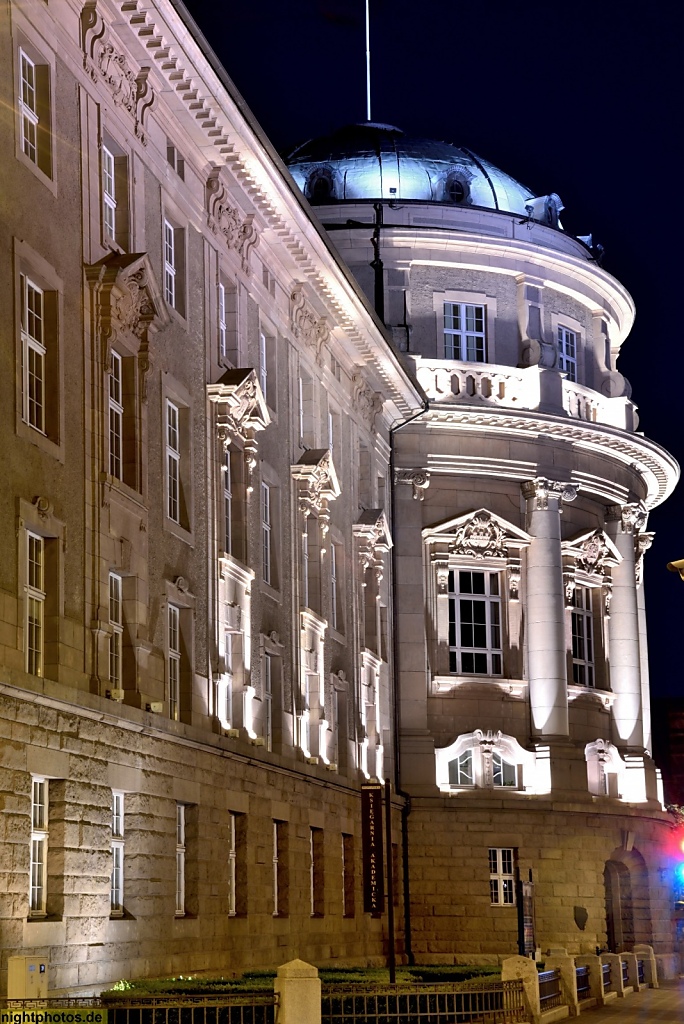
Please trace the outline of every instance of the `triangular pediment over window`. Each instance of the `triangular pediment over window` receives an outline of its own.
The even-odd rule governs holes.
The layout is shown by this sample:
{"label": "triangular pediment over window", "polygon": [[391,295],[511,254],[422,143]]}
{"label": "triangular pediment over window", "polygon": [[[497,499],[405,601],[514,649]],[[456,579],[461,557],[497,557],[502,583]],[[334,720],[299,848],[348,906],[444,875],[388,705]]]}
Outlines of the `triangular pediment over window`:
{"label": "triangular pediment over window", "polygon": [[327,507],[327,503],[337,498],[341,492],[330,449],[311,449],[303,454],[295,465],[291,466],[292,478],[299,484],[300,511],[306,515],[311,514],[317,515]]}
{"label": "triangular pediment over window", "polygon": [[262,430],[270,424],[271,418],[259,384],[256,372],[253,368],[239,368],[226,371],[218,382],[206,385],[209,399],[217,406],[217,420],[219,427],[225,428],[229,434],[244,436],[246,430],[257,431]]}
{"label": "triangular pediment over window", "polygon": [[429,543],[448,543],[449,551],[456,554],[478,558],[507,558],[509,548],[519,549],[528,545],[532,539],[530,535],[504,519],[486,509],[482,508],[447,520],[435,526],[423,529],[423,537]]}
{"label": "triangular pediment over window", "polygon": [[617,565],[623,560],[614,542],[600,529],[584,532],[562,543],[561,547],[564,556],[574,559],[576,566],[590,574],[603,574],[606,569]]}
{"label": "triangular pediment over window", "polygon": [[162,293],[147,253],[122,254],[113,252],[96,263],[86,267],[86,276],[95,295],[95,316],[101,332],[106,336],[132,335],[141,340],[150,330],[159,330],[169,323],[169,315],[162,297]]}

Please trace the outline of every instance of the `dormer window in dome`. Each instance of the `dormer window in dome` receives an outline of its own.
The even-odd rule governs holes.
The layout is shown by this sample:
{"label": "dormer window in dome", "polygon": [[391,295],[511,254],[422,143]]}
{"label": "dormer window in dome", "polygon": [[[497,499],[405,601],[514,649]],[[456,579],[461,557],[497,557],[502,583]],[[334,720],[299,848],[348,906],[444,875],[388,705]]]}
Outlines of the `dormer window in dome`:
{"label": "dormer window in dome", "polygon": [[314,205],[326,203],[332,201],[335,197],[334,182],[332,172],[327,168],[317,168],[309,176],[306,185],[305,193],[310,202]]}
{"label": "dormer window in dome", "polygon": [[462,204],[468,201],[470,192],[468,183],[465,177],[462,173],[453,172],[448,175],[445,184],[444,193],[444,197],[446,201],[456,204]]}

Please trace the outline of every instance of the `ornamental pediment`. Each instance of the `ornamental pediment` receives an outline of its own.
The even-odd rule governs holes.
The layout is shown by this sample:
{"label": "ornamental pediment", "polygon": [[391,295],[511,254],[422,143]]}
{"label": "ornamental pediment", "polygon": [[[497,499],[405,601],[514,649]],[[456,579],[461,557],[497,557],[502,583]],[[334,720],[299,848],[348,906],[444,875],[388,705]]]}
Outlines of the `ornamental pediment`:
{"label": "ornamental pediment", "polygon": [[586,572],[590,575],[603,575],[607,569],[617,565],[622,561],[622,557],[612,540],[600,529],[584,532],[571,539],[564,541],[561,546],[563,555],[574,560],[576,567]]}
{"label": "ornamental pediment", "polygon": [[363,511],[357,523],[352,525],[352,533],[358,544],[358,549],[362,567],[365,570],[378,560],[381,555],[390,550],[393,544],[386,516],[382,509],[369,509]]}
{"label": "ornamental pediment", "polygon": [[205,184],[205,200],[207,211],[207,224],[214,234],[223,238],[228,247],[235,250],[240,258],[243,272],[248,276],[251,272],[249,259],[252,249],[259,245],[259,234],[255,224],[253,213],[245,213],[230,201],[228,189],[225,182],[221,177],[221,168],[213,167]]}
{"label": "ornamental pediment", "polygon": [[318,516],[326,513],[328,503],[339,496],[341,489],[329,449],[313,449],[304,453],[296,464],[291,466],[291,476],[299,485],[300,512],[307,516],[313,514]]}
{"label": "ornamental pediment", "polygon": [[163,302],[160,288],[147,253],[127,254],[112,253],[96,263],[86,267],[86,275],[96,295],[96,305],[95,312],[101,333],[116,336],[129,334],[141,339],[151,327],[157,330],[169,323],[169,315]]}
{"label": "ornamental pediment", "polygon": [[220,431],[226,434],[226,439],[231,435],[245,436],[246,431],[260,431],[270,424],[271,418],[258,381],[254,368],[239,368],[226,371],[217,383],[207,384],[207,394],[210,400],[217,407],[217,423]]}
{"label": "ornamental pediment", "polygon": [[488,558],[508,558],[510,549],[517,551],[529,544],[533,538],[517,526],[483,508],[448,520],[435,526],[423,530],[423,536],[427,543],[441,546],[446,544],[450,553],[479,559]]}

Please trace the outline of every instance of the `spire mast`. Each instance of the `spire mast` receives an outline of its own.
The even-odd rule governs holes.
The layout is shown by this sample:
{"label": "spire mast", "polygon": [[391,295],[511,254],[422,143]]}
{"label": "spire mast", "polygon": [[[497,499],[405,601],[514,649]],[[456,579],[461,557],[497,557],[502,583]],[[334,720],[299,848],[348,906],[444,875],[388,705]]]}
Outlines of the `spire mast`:
{"label": "spire mast", "polygon": [[370,39],[369,16],[369,0],[365,1],[365,14],[366,18],[365,22],[366,44],[366,120],[371,121],[371,90],[370,67]]}

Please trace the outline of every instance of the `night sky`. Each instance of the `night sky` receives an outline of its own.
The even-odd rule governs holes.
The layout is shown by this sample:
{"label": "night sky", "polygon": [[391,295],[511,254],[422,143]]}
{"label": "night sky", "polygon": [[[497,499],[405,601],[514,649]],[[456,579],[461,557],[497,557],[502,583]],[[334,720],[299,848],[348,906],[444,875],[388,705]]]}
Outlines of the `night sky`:
{"label": "night sky", "polygon": [[[684,347],[682,339],[684,280],[680,246],[684,227],[682,188],[684,134],[682,129],[684,5],[665,0],[630,5],[616,0],[522,2],[518,0],[480,0],[476,3],[371,0],[372,119],[394,124],[410,134],[467,146],[540,194],[558,192],[564,204],[563,225],[572,233],[591,234],[605,249],[604,268],[621,280],[635,299],[638,317],[617,364],[631,382],[640,417],[639,429],[684,463]],[[188,0],[187,6],[275,147],[285,155],[301,142],[366,117],[364,0],[264,0],[260,2]],[[650,516],[648,528],[657,534],[645,566],[653,695],[684,697],[681,642],[684,625],[684,582],[666,570],[666,562],[684,557],[684,484]]]}

